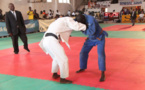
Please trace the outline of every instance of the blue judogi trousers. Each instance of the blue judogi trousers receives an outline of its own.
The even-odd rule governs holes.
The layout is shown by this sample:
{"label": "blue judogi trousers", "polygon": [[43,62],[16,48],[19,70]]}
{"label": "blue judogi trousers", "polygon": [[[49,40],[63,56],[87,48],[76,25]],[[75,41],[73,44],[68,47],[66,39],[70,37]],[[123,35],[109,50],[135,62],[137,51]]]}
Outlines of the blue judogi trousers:
{"label": "blue judogi trousers", "polygon": [[98,58],[99,70],[104,71],[106,70],[105,57],[105,35],[103,35],[102,39],[100,41],[96,39],[97,40],[93,40],[87,39],[84,44],[80,53],[80,69],[86,69],[87,68],[87,64],[88,58],[89,55],[88,55],[90,51],[93,47],[94,46],[98,45],[97,46]]}

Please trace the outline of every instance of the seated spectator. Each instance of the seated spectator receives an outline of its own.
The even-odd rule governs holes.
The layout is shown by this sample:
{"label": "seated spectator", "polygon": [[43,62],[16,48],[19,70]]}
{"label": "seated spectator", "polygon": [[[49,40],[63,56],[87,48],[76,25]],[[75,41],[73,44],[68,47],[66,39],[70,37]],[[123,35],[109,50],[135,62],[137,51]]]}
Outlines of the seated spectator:
{"label": "seated spectator", "polygon": [[58,9],[56,12],[56,15],[60,16],[60,13]]}
{"label": "seated spectator", "polygon": [[144,13],[142,11],[140,15],[139,13],[139,18],[138,19],[140,23],[141,21],[144,22]]}
{"label": "seated spectator", "polygon": [[140,9],[142,10],[140,11],[144,13],[144,9]]}
{"label": "seated spectator", "polygon": [[77,15],[76,14],[74,10],[72,14],[73,17]]}
{"label": "seated spectator", "polygon": [[55,18],[59,17],[60,15],[59,9],[58,11],[57,9]]}
{"label": "seated spectator", "polygon": [[4,15],[2,14],[2,10],[0,8],[0,21],[3,21],[4,19]]}
{"label": "seated spectator", "polygon": [[71,12],[70,9],[67,13],[68,16],[71,16]]}
{"label": "seated spectator", "polygon": [[29,7],[29,11],[27,13],[29,21],[30,20],[34,19],[34,14],[32,9],[30,8],[32,7]]}
{"label": "seated spectator", "polygon": [[50,9],[48,13],[49,17],[48,15],[49,19],[51,19],[53,18],[53,11]]}
{"label": "seated spectator", "polygon": [[52,11],[52,18],[53,20],[54,12],[54,11]]}
{"label": "seated spectator", "polygon": [[44,16],[42,17],[46,19],[47,18],[47,14],[46,14],[45,10],[43,10],[43,14]]}
{"label": "seated spectator", "polygon": [[34,19],[39,19],[39,16],[35,8],[34,13]]}
{"label": "seated spectator", "polygon": [[43,11],[40,11],[39,19],[40,17],[40,19],[44,19],[44,16]]}

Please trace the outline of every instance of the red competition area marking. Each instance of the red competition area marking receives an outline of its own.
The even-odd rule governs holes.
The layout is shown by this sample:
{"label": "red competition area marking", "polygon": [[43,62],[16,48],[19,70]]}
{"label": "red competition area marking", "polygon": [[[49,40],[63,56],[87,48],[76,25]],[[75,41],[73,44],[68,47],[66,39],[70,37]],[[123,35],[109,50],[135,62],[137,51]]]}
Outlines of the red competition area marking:
{"label": "red competition area marking", "polygon": [[116,25],[112,26],[103,28],[103,30],[108,31],[145,31],[145,25],[134,25],[136,26],[128,25]]}
{"label": "red competition area marking", "polygon": [[[144,88],[145,82],[145,54],[144,56],[145,50],[145,39],[125,39],[107,38],[106,41],[106,63],[107,67],[106,76],[106,81],[104,82],[99,82],[100,75],[100,71],[98,69],[98,64],[97,47],[94,47],[90,53],[88,63],[88,69],[84,72],[78,74],[74,72],[79,69],[79,54],[83,44],[85,40],[85,38],[79,37],[71,37],[70,40],[71,50],[68,49],[64,43],[63,45],[65,48],[66,53],[69,59],[69,65],[70,75],[69,79],[73,81],[73,84],[82,85],[93,87],[106,89],[113,90],[145,90],[145,86]],[[51,66],[52,61],[50,56],[45,54],[38,45],[38,43],[34,43],[29,45],[31,51],[29,54],[28,52],[24,50],[22,46],[20,46],[20,53],[17,55],[13,54],[13,50],[12,48],[3,50],[0,51],[0,74],[12,75],[25,77],[54,81],[59,81],[59,79],[56,80],[52,79]]]}

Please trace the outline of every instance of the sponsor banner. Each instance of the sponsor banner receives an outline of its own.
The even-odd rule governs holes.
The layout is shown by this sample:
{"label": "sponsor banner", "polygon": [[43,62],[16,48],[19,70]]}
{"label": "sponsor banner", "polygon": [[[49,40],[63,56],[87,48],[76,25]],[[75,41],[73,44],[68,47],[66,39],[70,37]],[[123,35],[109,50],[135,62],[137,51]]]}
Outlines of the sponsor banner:
{"label": "sponsor banner", "polygon": [[[38,20],[25,20],[26,32],[27,33],[39,31],[39,25]],[[0,36],[8,36],[6,25],[6,23],[4,22],[0,22]]]}
{"label": "sponsor banner", "polygon": [[144,0],[119,0],[120,5],[124,5],[122,6],[127,5],[142,5],[143,1]]}
{"label": "sponsor banner", "polygon": [[26,32],[26,33],[35,32],[39,31],[39,25],[38,20],[25,20]]}
{"label": "sponsor banner", "polygon": [[8,35],[5,22],[0,22],[0,36],[7,36]]}
{"label": "sponsor banner", "polygon": [[[130,15],[122,15],[122,23],[131,23],[131,20]],[[138,22],[139,22],[138,17],[139,19],[139,15],[137,15],[137,17],[135,21]],[[145,18],[145,15],[144,16]]]}
{"label": "sponsor banner", "polygon": [[47,30],[50,24],[54,21],[56,20],[54,19],[50,19],[52,20],[39,20],[39,31],[42,32],[48,31]]}

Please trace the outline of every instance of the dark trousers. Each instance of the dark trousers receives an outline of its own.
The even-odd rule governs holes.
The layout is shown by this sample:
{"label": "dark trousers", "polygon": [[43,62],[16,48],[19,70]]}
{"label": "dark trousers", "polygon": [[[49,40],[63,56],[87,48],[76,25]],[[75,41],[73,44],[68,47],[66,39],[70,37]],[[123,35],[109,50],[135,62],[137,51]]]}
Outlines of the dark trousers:
{"label": "dark trousers", "polygon": [[132,25],[136,25],[135,24],[136,19],[131,18],[133,19],[131,19]]}
{"label": "dark trousers", "polygon": [[20,37],[20,38],[24,44],[24,48],[28,48],[27,37],[25,33],[21,33],[19,28],[19,33],[16,35],[14,35],[10,38],[12,38],[13,48],[14,48],[14,52],[19,52],[18,43],[18,37]]}
{"label": "dark trousers", "polygon": [[105,35],[103,35],[103,37],[101,41],[97,40],[92,41],[94,40],[88,40],[90,39],[86,40],[80,53],[80,68],[82,69],[86,69],[87,68],[87,64],[89,55],[89,53],[93,47],[97,45],[98,58],[99,70],[104,71],[106,70],[106,66],[105,59],[106,58],[105,53],[105,48],[104,50],[105,46]]}

